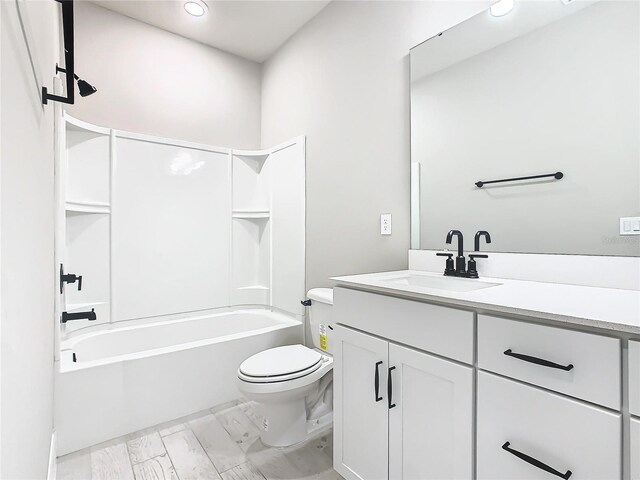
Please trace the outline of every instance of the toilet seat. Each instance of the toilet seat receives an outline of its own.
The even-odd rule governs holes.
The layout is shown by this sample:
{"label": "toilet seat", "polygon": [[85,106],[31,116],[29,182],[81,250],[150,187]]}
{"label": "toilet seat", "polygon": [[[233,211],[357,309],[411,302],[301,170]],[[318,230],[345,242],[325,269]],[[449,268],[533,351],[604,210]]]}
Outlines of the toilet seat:
{"label": "toilet seat", "polygon": [[[272,397],[272,401],[277,400],[279,394],[290,395],[292,391],[304,390],[312,387],[314,383],[333,369],[333,359],[331,355],[320,352],[301,345],[295,345],[299,352],[307,350],[316,354],[315,358],[319,358],[318,362],[296,372],[286,373],[281,373],[284,369],[294,370],[290,367],[284,367],[280,369],[280,375],[266,376],[252,376],[242,372],[257,373],[275,373],[279,371],[274,368],[274,363],[257,367],[253,363],[247,364],[243,363],[237,372],[240,390],[243,394],[267,395]],[[273,358],[269,352],[283,347],[263,351],[249,358],[256,360]],[[313,358],[310,354],[307,358],[307,362],[311,362]],[[296,364],[299,369],[301,364]]]}
{"label": "toilet seat", "polygon": [[325,359],[322,354],[303,345],[290,345],[270,349],[260,352],[246,359],[240,366],[237,376],[242,380],[253,383],[271,383],[292,380],[306,376],[321,368]]}

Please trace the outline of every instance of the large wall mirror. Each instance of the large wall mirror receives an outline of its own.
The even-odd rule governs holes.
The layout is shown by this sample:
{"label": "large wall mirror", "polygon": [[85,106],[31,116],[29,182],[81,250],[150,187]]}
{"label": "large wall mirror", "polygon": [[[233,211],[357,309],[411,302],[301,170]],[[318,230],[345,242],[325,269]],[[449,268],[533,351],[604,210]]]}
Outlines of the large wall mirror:
{"label": "large wall mirror", "polygon": [[[516,1],[513,10],[504,16],[494,16],[487,10],[411,49],[412,249],[442,249],[445,245],[446,232],[457,228],[465,233],[465,248],[471,250],[474,232],[488,229],[494,242],[482,248],[486,251],[640,256],[640,235],[620,234],[620,218],[640,216],[640,4],[637,0],[590,1],[576,0]],[[475,185],[480,182],[559,173],[563,175],[522,180]]]}

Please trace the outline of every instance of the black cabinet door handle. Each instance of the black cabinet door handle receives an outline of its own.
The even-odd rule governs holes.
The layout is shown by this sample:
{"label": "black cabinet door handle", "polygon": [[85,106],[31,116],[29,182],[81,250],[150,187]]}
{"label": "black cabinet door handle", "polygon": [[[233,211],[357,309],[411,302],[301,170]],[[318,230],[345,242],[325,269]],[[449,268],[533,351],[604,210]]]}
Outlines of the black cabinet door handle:
{"label": "black cabinet door handle", "polygon": [[382,361],[378,361],[375,365],[375,374],[374,378],[375,394],[375,401],[378,402],[382,400],[382,396],[379,396],[379,384],[380,380],[379,375],[379,366],[383,363]]}
{"label": "black cabinet door handle", "polygon": [[392,401],[393,386],[392,385],[392,374],[391,372],[396,368],[394,365],[393,367],[389,367],[388,372],[388,382],[387,386],[388,400],[388,408],[391,409],[397,406],[395,405]]}
{"label": "black cabinet door handle", "polygon": [[536,467],[566,480],[567,480],[571,477],[572,473],[570,470],[567,470],[565,474],[528,455],[511,448],[510,447],[510,442],[506,441],[502,446],[502,449],[515,456]]}
{"label": "black cabinet door handle", "polygon": [[527,355],[516,353],[509,349],[505,351],[504,350],[504,354],[527,362],[551,368],[560,369],[560,370],[569,371],[574,368],[573,364],[565,365],[561,365],[550,361],[535,357]]}

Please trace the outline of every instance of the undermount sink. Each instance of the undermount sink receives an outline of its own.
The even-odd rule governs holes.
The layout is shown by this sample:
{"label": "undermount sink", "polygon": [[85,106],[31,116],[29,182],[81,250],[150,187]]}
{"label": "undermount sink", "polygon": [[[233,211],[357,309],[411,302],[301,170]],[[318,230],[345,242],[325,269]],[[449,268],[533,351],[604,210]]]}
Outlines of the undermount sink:
{"label": "undermount sink", "polygon": [[381,277],[375,279],[382,283],[387,283],[396,286],[405,286],[444,290],[456,292],[468,292],[498,286],[502,284],[494,283],[473,279],[457,278],[441,276],[442,277],[411,274],[401,274],[401,275]]}

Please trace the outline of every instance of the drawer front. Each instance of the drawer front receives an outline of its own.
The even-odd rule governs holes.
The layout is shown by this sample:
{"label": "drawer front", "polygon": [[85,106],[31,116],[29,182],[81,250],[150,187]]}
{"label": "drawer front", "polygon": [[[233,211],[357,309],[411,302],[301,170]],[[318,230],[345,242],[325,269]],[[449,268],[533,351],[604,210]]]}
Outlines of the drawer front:
{"label": "drawer front", "polygon": [[631,418],[630,441],[630,470],[631,474],[630,476],[631,480],[640,480],[640,419]]}
{"label": "drawer front", "polygon": [[640,342],[636,341],[629,341],[629,409],[632,414],[640,416]]}
{"label": "drawer front", "polygon": [[359,329],[415,348],[458,360],[469,364],[473,363],[474,343],[474,320],[472,312],[443,307],[425,303],[343,288],[334,288],[334,319],[337,323]]}
{"label": "drawer front", "polygon": [[[564,475],[571,471],[571,478],[583,480],[613,480],[621,478],[621,415],[553,393],[484,372],[478,372],[477,478],[489,480],[553,480],[557,476],[531,463],[538,461]],[[520,458],[517,454],[528,456],[530,461]]]}
{"label": "drawer front", "polygon": [[621,351],[620,340],[591,334],[483,315],[478,315],[478,365],[481,369],[495,372],[617,410],[621,410]]}

